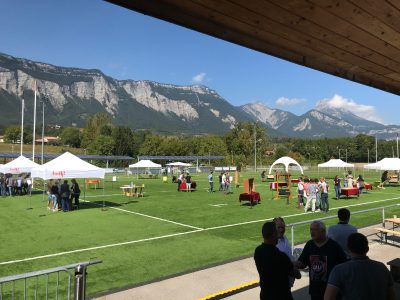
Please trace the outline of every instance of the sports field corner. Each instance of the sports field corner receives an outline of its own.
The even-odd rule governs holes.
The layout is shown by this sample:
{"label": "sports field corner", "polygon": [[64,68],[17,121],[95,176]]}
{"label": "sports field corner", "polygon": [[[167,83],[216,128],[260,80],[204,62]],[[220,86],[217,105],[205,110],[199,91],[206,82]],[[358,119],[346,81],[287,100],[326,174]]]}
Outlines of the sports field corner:
{"label": "sports field corner", "polygon": [[[264,222],[278,216],[284,217],[286,224],[334,215],[340,207],[348,207],[351,212],[400,203],[399,187],[393,186],[380,190],[369,191],[358,198],[354,196],[337,201],[333,199],[333,189],[329,191],[330,212],[325,214],[297,211],[297,197],[290,200],[290,205],[286,206],[286,199],[273,200],[268,181],[262,183],[259,172],[240,173],[240,179],[255,177],[256,181],[255,190],[261,194],[261,204],[250,209],[247,203],[240,205],[238,198],[244,187],[232,188],[233,195],[223,196],[220,192],[208,193],[207,174],[193,174],[193,180],[199,185],[193,193],[177,192],[177,184],[164,183],[159,179],[148,179],[138,180],[133,176],[117,175],[117,182],[106,181],[105,200],[106,211],[102,211],[103,199],[102,183],[98,189],[89,188],[84,197],[81,193],[80,210],[66,213],[45,210],[46,217],[39,217],[42,211],[42,190],[35,190],[32,199],[32,210],[25,209],[29,206],[29,197],[23,196],[0,198],[0,221],[3,239],[0,263],[0,276],[6,276],[101,258],[104,263],[88,267],[87,294],[92,295],[230,260],[252,254],[261,241],[261,227]],[[380,222],[382,218],[381,210],[354,215],[351,220],[351,224],[358,227]],[[145,184],[144,198],[128,198],[122,194],[120,186],[131,182]],[[309,239],[308,225],[295,226],[294,237],[295,243]],[[375,172],[365,172],[365,182],[374,182],[379,175]],[[387,216],[400,215],[399,207],[385,209]],[[2,289],[5,294],[13,287],[5,284]],[[337,223],[336,218],[326,221],[328,226]],[[318,172],[306,172],[310,178],[316,177]],[[332,186],[333,174],[326,179]],[[34,280],[27,280],[28,287],[34,285]],[[84,180],[77,180],[82,189]],[[291,239],[289,229],[285,234]],[[293,196],[297,187],[292,187]],[[293,171],[294,177],[300,175]],[[123,204],[127,199],[129,204]],[[215,190],[219,191],[216,183]]]}

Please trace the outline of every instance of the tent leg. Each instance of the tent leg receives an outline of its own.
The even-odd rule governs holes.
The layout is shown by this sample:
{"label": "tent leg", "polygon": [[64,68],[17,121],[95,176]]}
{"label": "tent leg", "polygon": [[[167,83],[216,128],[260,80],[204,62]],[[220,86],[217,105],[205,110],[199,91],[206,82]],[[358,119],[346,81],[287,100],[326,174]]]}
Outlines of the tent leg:
{"label": "tent leg", "polygon": [[44,179],[43,192],[43,196],[42,209],[42,213],[43,214],[39,215],[39,217],[46,216],[44,213],[44,202],[45,188],[45,181]]}
{"label": "tent leg", "polygon": [[86,185],[86,181],[84,177],[84,184],[83,182],[84,188],[84,201],[83,205],[86,205],[85,195]]}
{"label": "tent leg", "polygon": [[103,178],[103,206],[102,211],[106,211],[107,209],[105,207],[105,178]]}
{"label": "tent leg", "polygon": [[33,209],[31,206],[31,198],[33,183],[33,178],[31,179],[32,181],[32,185],[30,188],[28,185],[29,197],[30,195],[29,199],[30,197],[29,206],[27,209],[28,210]]}

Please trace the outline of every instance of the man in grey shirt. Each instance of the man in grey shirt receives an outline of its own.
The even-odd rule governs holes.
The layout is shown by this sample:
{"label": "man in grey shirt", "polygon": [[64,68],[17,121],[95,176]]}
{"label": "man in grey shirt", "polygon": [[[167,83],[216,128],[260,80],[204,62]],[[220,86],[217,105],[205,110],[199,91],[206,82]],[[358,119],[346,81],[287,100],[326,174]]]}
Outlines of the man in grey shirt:
{"label": "man in grey shirt", "polygon": [[357,233],[357,228],[353,226],[348,224],[348,223],[350,219],[350,212],[349,210],[345,208],[341,208],[338,212],[339,223],[336,225],[330,226],[328,229],[328,233],[327,235],[339,244],[343,249],[348,259],[350,258],[350,253],[348,249],[346,248],[347,240],[350,234],[355,233]]}
{"label": "man in grey shirt", "polygon": [[310,202],[312,203],[312,212],[315,213],[316,194],[317,192],[318,194],[319,190],[318,185],[314,183],[319,181],[316,179],[310,179],[310,182],[307,187],[307,202],[304,211],[307,212]]}
{"label": "man in grey shirt", "polygon": [[348,262],[335,266],[329,276],[328,283],[324,296],[324,300],[335,300],[338,293],[341,292],[346,299],[359,300],[376,300],[380,299],[391,300],[396,300],[396,294],[393,278],[388,269],[383,263],[372,260],[366,255],[369,250],[367,238],[360,233],[354,233],[348,236],[347,247],[351,254],[351,258]]}
{"label": "man in grey shirt", "polygon": [[[321,185],[321,191],[322,189],[321,198],[321,207],[322,205],[320,212],[323,213],[328,212],[329,210],[328,193],[328,186],[326,182],[325,178],[321,177],[320,179]],[[326,203],[326,207],[325,209],[325,205]]]}

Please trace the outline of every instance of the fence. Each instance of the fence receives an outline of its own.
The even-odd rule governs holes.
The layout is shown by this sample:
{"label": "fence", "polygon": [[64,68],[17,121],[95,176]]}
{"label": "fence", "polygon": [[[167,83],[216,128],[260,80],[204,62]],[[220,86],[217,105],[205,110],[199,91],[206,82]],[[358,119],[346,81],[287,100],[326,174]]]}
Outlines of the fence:
{"label": "fence", "polygon": [[86,296],[86,270],[89,265],[97,264],[102,262],[102,260],[97,260],[93,261],[87,261],[59,267],[26,273],[4,277],[0,277],[0,299],[3,300],[3,284],[8,282],[12,282],[12,299],[16,298],[15,297],[15,282],[19,280],[24,280],[24,288],[23,286],[24,297],[23,299],[25,300],[27,296],[26,282],[28,278],[36,278],[35,287],[35,300],[38,299],[38,277],[46,275],[46,300],[48,299],[49,293],[49,275],[57,272],[56,299],[58,299],[59,285],[59,280],[60,272],[66,272],[68,276],[68,287],[67,285],[68,300],[72,299],[71,298],[71,273],[68,269],[75,269],[74,292],[74,300],[84,300]]}
{"label": "fence", "polygon": [[[286,227],[291,227],[291,241],[292,253],[293,255],[294,247],[294,226],[299,225],[301,225],[314,222],[315,221],[321,221],[330,219],[335,218],[337,218],[337,216],[330,216],[328,217],[327,217],[311,220],[293,223],[286,225]],[[385,208],[400,206],[400,204],[396,204],[392,205],[376,208],[365,210],[353,212],[352,211],[351,215],[356,214],[368,212],[382,209],[382,225],[384,229],[385,227]]]}

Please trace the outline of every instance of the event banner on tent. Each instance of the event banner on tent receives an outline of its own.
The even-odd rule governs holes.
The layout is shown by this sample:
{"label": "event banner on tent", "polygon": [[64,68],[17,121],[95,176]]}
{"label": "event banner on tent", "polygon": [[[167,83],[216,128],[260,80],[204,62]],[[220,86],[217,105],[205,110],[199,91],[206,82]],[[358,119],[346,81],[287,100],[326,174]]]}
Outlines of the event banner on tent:
{"label": "event banner on tent", "polygon": [[53,170],[51,174],[53,176],[58,176],[62,178],[66,176],[66,172],[64,171],[55,171]]}

